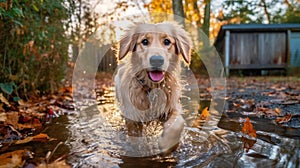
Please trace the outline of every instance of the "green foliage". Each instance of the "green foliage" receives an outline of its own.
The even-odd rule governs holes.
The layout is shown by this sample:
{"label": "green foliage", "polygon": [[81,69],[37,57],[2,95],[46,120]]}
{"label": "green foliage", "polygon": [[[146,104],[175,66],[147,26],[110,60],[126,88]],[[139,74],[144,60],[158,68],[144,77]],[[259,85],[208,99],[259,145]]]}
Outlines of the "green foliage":
{"label": "green foliage", "polygon": [[281,20],[282,23],[300,23],[300,4],[293,4],[295,5],[291,5],[286,11],[284,15]]}
{"label": "green foliage", "polygon": [[68,19],[68,10],[65,8],[63,0],[46,1],[42,0],[26,0],[20,1],[16,0],[8,1],[5,0],[0,2],[0,72],[1,90],[8,94],[12,94],[14,89],[14,95],[27,96],[26,94],[35,92],[54,91],[58,87],[59,83],[64,76],[64,71],[67,59],[68,59],[67,51],[69,42],[65,34],[64,23],[63,21]]}
{"label": "green foliage", "polygon": [[0,83],[0,87],[3,92],[9,95],[12,94],[12,93],[14,89],[15,87],[16,89],[16,84],[15,86],[14,82],[9,82],[11,83]]}
{"label": "green foliage", "polygon": [[228,10],[224,11],[224,18],[220,18],[221,21],[226,20],[231,20],[235,19],[235,22],[242,23],[262,23],[263,20],[261,11],[262,10],[257,8],[259,2],[257,1],[259,0],[253,1],[249,0],[243,1],[245,0],[239,0],[235,1],[225,1],[223,5],[223,8]]}
{"label": "green foliage", "polygon": [[295,1],[287,0],[283,1],[277,0],[270,1],[264,0],[238,0],[234,1],[226,1],[222,4],[224,11],[224,16],[218,19],[222,21],[227,21],[230,23],[300,23],[300,6],[299,2]]}

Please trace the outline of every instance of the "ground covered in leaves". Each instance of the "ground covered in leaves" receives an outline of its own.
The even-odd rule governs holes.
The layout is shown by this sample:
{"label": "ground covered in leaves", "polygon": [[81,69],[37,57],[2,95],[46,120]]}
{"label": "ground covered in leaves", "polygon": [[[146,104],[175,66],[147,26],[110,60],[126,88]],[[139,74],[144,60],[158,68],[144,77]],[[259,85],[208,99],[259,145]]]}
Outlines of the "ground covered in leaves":
{"label": "ground covered in leaves", "polygon": [[[55,94],[46,95],[39,97],[33,97],[28,101],[21,100],[14,102],[8,101],[4,95],[0,93],[0,167],[68,167],[65,160],[69,153],[64,153],[59,157],[53,158],[53,155],[63,142],[59,142],[56,138],[48,136],[47,131],[47,126],[52,122],[53,118],[58,118],[64,115],[68,115],[73,114],[75,109],[72,97],[72,89],[69,82]],[[282,136],[300,138],[300,78],[292,77],[246,77],[242,78],[236,77],[232,77],[227,80],[227,92],[225,109],[219,125],[222,128],[245,134],[244,140],[246,149],[251,148],[251,143],[255,143],[255,138],[261,135],[256,135],[256,130],[275,133]],[[106,89],[112,85],[112,76],[103,76],[103,74],[98,77],[96,90],[97,100],[100,103],[105,100],[101,98]],[[209,79],[199,78],[198,80],[201,100],[209,100],[212,90],[226,88],[212,88],[209,83]],[[45,143],[53,142],[54,140],[56,145],[48,149],[44,149],[48,153],[43,156],[37,156],[37,152],[28,147],[36,142]],[[204,108],[203,113],[200,117],[202,120],[209,115],[209,109]],[[258,123],[257,121],[263,121],[264,125]],[[225,124],[230,122],[232,124]]]}
{"label": "ground covered in leaves", "polygon": [[255,77],[257,78],[251,77],[253,78],[231,78],[228,80],[227,93],[227,106],[225,110],[225,114],[230,115],[230,113],[243,115],[254,118],[266,118],[270,120],[275,124],[282,126],[285,126],[293,128],[300,128],[300,78],[284,77]]}

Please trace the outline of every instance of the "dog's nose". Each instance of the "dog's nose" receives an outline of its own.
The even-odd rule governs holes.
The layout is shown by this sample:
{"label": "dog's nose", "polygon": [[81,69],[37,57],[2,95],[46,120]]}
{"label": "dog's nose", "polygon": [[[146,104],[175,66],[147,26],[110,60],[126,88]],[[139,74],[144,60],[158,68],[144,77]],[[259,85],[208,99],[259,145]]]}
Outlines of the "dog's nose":
{"label": "dog's nose", "polygon": [[150,65],[154,67],[158,67],[157,68],[162,66],[164,63],[164,58],[163,57],[159,55],[158,56],[154,55],[156,56],[151,56],[150,59]]}

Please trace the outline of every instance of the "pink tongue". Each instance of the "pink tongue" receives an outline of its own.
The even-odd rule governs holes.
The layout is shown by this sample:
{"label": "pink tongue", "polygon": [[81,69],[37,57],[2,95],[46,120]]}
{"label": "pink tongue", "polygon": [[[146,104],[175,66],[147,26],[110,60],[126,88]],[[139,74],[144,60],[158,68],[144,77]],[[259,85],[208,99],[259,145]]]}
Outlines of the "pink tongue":
{"label": "pink tongue", "polygon": [[149,75],[152,81],[157,82],[162,80],[164,76],[163,72],[161,71],[151,71],[150,70]]}

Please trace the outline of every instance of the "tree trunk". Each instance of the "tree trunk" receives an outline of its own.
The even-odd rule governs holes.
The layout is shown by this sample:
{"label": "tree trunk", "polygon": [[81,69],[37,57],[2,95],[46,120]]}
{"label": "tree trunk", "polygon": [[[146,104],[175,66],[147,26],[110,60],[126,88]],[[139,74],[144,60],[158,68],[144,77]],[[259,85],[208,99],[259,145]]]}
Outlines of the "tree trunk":
{"label": "tree trunk", "polygon": [[209,35],[210,19],[210,12],[211,0],[207,0],[203,1],[205,2],[204,19],[203,25],[203,29],[204,33],[208,36],[209,39]]}
{"label": "tree trunk", "polygon": [[289,1],[288,0],[284,0],[284,2],[288,7],[289,9],[291,6],[291,5]]}
{"label": "tree trunk", "polygon": [[174,20],[178,22],[180,24],[184,26],[185,26],[184,15],[183,5],[182,0],[172,0],[172,5],[174,17]]}
{"label": "tree trunk", "polygon": [[264,12],[267,18],[268,24],[272,23],[271,22],[271,19],[270,14],[267,9],[267,5],[265,1],[266,0],[261,0],[262,5],[264,9]]}

